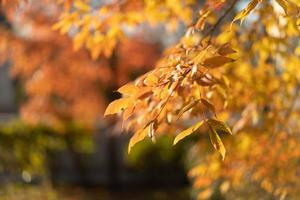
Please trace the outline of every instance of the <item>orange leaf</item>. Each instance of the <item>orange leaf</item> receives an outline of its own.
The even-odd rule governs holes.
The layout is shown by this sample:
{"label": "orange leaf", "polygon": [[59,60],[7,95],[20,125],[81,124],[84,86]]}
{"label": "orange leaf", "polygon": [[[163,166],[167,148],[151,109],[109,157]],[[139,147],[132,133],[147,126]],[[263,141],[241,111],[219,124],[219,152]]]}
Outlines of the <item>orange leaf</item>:
{"label": "orange leaf", "polygon": [[139,89],[139,88],[132,83],[128,83],[130,84],[127,84],[119,88],[117,91],[123,95],[130,96],[135,96],[137,93]]}
{"label": "orange leaf", "polygon": [[134,145],[143,140],[147,135],[148,130],[147,130],[149,126],[147,126],[147,127],[135,133],[131,138],[129,142],[128,149],[128,154],[130,153]]}
{"label": "orange leaf", "polygon": [[130,106],[124,111],[123,116],[123,120],[126,120],[133,114],[135,107],[136,106],[132,105]]}
{"label": "orange leaf", "polygon": [[106,109],[104,116],[117,113],[128,107],[132,104],[133,104],[132,99],[128,98],[120,98],[122,99],[118,99],[110,103]]}
{"label": "orange leaf", "polygon": [[139,88],[141,89],[137,92],[136,97],[137,98],[141,99],[146,98],[152,94],[153,92],[153,88],[147,87],[141,87],[143,88]]}

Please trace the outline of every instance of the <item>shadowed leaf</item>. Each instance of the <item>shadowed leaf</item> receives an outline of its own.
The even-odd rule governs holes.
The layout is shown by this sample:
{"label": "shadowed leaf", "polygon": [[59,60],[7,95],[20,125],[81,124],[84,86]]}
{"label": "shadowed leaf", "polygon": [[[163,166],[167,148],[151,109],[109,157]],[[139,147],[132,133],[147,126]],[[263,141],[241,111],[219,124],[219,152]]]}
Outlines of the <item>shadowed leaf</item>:
{"label": "shadowed leaf", "polygon": [[178,142],[191,134],[192,134],[198,130],[201,126],[203,123],[203,121],[201,121],[191,127],[183,131],[177,135],[174,141],[173,145],[176,145]]}

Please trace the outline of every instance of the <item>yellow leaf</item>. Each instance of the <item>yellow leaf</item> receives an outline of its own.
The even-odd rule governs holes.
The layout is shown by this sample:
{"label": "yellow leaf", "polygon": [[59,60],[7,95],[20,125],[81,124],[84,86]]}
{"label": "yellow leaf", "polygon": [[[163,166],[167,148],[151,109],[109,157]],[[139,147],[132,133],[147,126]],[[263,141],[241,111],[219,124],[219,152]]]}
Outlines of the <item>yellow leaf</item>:
{"label": "yellow leaf", "polygon": [[261,183],[261,187],[270,193],[273,193],[271,192],[275,189],[274,188],[271,182],[269,181],[267,181],[269,180],[265,178]]}
{"label": "yellow leaf", "polygon": [[226,88],[227,90],[230,84],[230,81],[229,80],[226,76],[222,76],[220,82],[220,84]]}
{"label": "yellow leaf", "polygon": [[203,121],[201,121],[191,127],[183,131],[177,135],[174,141],[173,145],[175,145],[181,140],[197,131],[201,126],[203,123]]}
{"label": "yellow leaf", "polygon": [[[63,24],[60,28],[60,34],[64,34],[68,32],[70,29],[72,25],[72,22],[68,21],[67,21],[64,23]],[[55,26],[54,28],[56,28]]]}
{"label": "yellow leaf", "polygon": [[125,85],[118,89],[117,91],[123,95],[130,96],[135,96],[137,94],[138,90],[139,90],[137,86],[136,87],[133,83],[129,83]]}
{"label": "yellow leaf", "polygon": [[135,133],[131,138],[129,142],[128,149],[128,155],[131,151],[131,150],[135,144],[136,144],[141,141],[147,136],[148,128],[150,126],[148,126],[143,129]]}
{"label": "yellow leaf", "polygon": [[110,103],[106,109],[104,116],[117,113],[128,107],[132,104],[132,99],[128,98],[120,98],[122,99],[118,99]]}
{"label": "yellow leaf", "polygon": [[150,123],[148,131],[148,135],[150,139],[151,137],[152,142],[153,142],[157,141],[155,139],[155,132],[157,129],[158,124],[157,119],[155,120],[154,121]]}
{"label": "yellow leaf", "polygon": [[223,182],[220,186],[220,190],[222,193],[226,193],[230,188],[230,182],[228,181]]}
{"label": "yellow leaf", "polygon": [[158,81],[159,81],[158,77],[153,74],[149,74],[146,78],[145,77],[144,84],[148,86],[153,86],[157,85]]}
{"label": "yellow leaf", "polygon": [[90,11],[91,7],[86,3],[80,0],[76,0],[78,1],[75,1],[74,6],[78,9],[82,11],[86,12]]}
{"label": "yellow leaf", "polygon": [[153,93],[153,88],[149,87],[141,87],[137,93],[135,97],[141,99],[146,98]]}
{"label": "yellow leaf", "polygon": [[186,112],[196,105],[199,101],[200,100],[193,100],[191,101],[180,110],[177,116],[178,119]]}
{"label": "yellow leaf", "polygon": [[218,53],[223,56],[224,56],[235,53],[237,52],[231,48],[229,44],[230,43],[227,43],[223,45],[218,49]]}
{"label": "yellow leaf", "polygon": [[204,190],[200,192],[199,191],[198,198],[199,199],[208,199],[212,196],[213,192],[214,191],[210,188],[208,188]]}
{"label": "yellow leaf", "polygon": [[219,94],[222,99],[223,97],[223,100],[226,100],[228,96],[226,91],[224,87],[222,87],[219,85],[215,85],[214,88],[216,90],[217,94]]}
{"label": "yellow leaf", "polygon": [[212,57],[207,59],[203,61],[202,65],[205,67],[210,68],[214,68],[219,67],[227,63],[235,61],[232,59],[227,57],[221,56],[214,56],[216,57]]}
{"label": "yellow leaf", "polygon": [[242,23],[244,19],[257,5],[260,0],[252,0],[247,6],[247,7],[238,13],[235,17],[231,23],[230,28],[231,30],[232,24],[236,21],[241,20],[241,24]]}
{"label": "yellow leaf", "polygon": [[287,16],[294,16],[299,14],[300,12],[300,8],[294,3],[290,1],[286,0],[276,0],[277,3],[283,8],[286,15]]}
{"label": "yellow leaf", "polygon": [[224,160],[226,152],[226,150],[219,136],[214,128],[209,124],[210,129],[209,134],[211,142],[216,150],[221,154],[223,160]]}
{"label": "yellow leaf", "polygon": [[76,35],[73,40],[74,40],[73,45],[74,50],[76,51],[80,49],[84,44],[88,37],[89,38],[90,36],[88,31],[82,31]]}
{"label": "yellow leaf", "polygon": [[62,29],[60,28],[64,25],[64,21],[62,20],[58,22],[53,25],[52,28],[53,30],[57,30]]}
{"label": "yellow leaf", "polygon": [[135,107],[134,105],[129,105],[131,106],[127,107],[123,114],[123,120],[126,120],[133,114]]}
{"label": "yellow leaf", "polygon": [[219,132],[219,131],[222,132],[229,134],[233,135],[232,134],[232,133],[230,129],[224,122],[214,119],[208,119],[207,121],[209,125],[213,127],[215,130]]}

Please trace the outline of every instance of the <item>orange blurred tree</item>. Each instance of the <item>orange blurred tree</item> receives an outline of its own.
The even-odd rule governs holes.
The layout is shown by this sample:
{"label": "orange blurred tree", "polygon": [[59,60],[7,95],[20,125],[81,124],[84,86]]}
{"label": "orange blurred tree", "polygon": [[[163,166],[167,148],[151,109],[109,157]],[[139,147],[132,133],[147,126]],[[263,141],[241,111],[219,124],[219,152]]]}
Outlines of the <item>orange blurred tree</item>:
{"label": "orange blurred tree", "polygon": [[31,123],[44,123],[52,125],[62,125],[66,122],[79,122],[86,125],[90,125],[102,118],[103,112],[108,101],[110,101],[113,95],[111,91],[132,79],[132,71],[143,71],[151,69],[159,55],[159,46],[142,40],[140,36],[122,41],[113,51],[113,58],[102,57],[92,60],[87,51],[83,49],[74,52],[72,43],[69,37],[59,35],[56,31],[52,30],[52,25],[56,22],[61,11],[60,7],[54,2],[46,1],[39,1],[27,2],[9,1],[3,2],[2,9],[2,14],[5,18],[7,24],[11,27],[4,27],[5,23],[2,23],[0,36],[1,44],[1,63],[9,61],[12,66],[11,74],[23,84],[26,96],[25,102],[21,102],[21,110],[22,118]]}
{"label": "orange blurred tree", "polygon": [[[194,186],[198,191],[198,199],[211,198],[214,194],[219,193],[230,199],[243,195],[253,199],[262,198],[287,198],[294,199],[300,195],[299,162],[300,153],[299,144],[299,95],[300,85],[299,57],[300,53],[299,40],[300,9],[298,0],[251,0],[247,3],[236,0],[209,0],[201,2],[194,0],[146,0],[142,1],[136,0],[112,1],[73,0],[57,1],[62,8],[58,22],[52,27],[62,33],[70,35],[74,42],[75,50],[84,47],[90,51],[92,58],[111,57],[120,44],[125,40],[131,31],[145,24],[156,26],[163,24],[167,30],[174,31],[183,23],[187,26],[186,31],[178,43],[166,49],[164,55],[157,63],[155,69],[141,76],[134,81],[123,86],[118,90],[124,97],[113,102],[107,107],[105,115],[123,112],[123,127],[135,132],[129,143],[129,151],[138,142],[148,137],[154,141],[161,134],[175,134],[174,145],[190,134],[198,133],[200,139],[191,147],[192,155],[196,155],[196,166],[188,173],[194,180]],[[223,161],[216,154],[206,153],[211,150],[206,138],[210,138],[214,148],[222,155]],[[222,137],[229,153],[224,161],[226,150],[221,138]],[[232,132],[225,122],[232,126]],[[227,139],[227,134],[235,135]],[[241,22],[240,26],[235,22]]]}

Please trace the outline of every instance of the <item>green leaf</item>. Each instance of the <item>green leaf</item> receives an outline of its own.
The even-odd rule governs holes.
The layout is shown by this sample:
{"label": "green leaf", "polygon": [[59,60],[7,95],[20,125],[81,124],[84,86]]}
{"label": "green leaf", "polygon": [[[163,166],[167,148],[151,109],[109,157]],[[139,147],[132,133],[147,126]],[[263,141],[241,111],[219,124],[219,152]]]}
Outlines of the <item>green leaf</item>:
{"label": "green leaf", "polygon": [[198,130],[201,126],[203,123],[203,121],[202,121],[198,122],[198,123],[183,131],[176,136],[174,141],[173,145],[176,145],[178,142],[191,134],[192,134]]}

